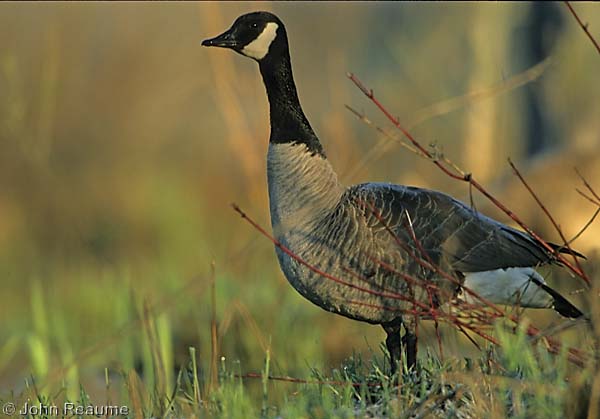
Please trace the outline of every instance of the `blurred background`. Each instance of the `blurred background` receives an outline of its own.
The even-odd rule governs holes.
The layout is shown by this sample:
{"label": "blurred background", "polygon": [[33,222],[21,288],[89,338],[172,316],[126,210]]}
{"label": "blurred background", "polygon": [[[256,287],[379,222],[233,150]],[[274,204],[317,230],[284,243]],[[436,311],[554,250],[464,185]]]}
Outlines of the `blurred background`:
{"label": "blurred background", "polygon": [[[157,339],[169,371],[188,361],[188,347],[195,346],[202,369],[208,368],[211,351],[211,279],[215,279],[218,354],[244,371],[259,370],[269,347],[275,373],[304,376],[309,367],[332,368],[354,353],[379,354],[383,330],[326,313],[301,298],[286,281],[278,268],[272,244],[230,210],[234,201],[263,226],[269,226],[265,160],[269,130],[267,101],[257,65],[230,51],[200,48],[200,40],[222,33],[242,13],[260,9],[273,11],[286,23],[295,77],[303,107],[343,182],[386,181],[439,189],[469,202],[469,186],[449,180],[427,162],[365,125],[344,107],[348,104],[397,136],[386,121],[346,77],[348,70],[358,75],[423,145],[431,144],[475,177],[548,240],[561,240],[509,168],[506,158],[511,157],[570,238],[592,217],[595,207],[576,193],[580,184],[575,167],[600,191],[600,57],[562,3],[469,3],[0,3],[0,217],[0,319],[0,392],[18,391],[34,379],[41,384],[83,383],[92,394],[110,374],[151,365],[148,340]],[[600,222],[596,222],[572,246],[591,256],[600,245]],[[578,2],[573,6],[600,38],[600,6]],[[567,293],[582,286],[568,275],[552,272],[548,282]],[[444,335],[449,353],[462,354],[462,342],[450,330]],[[505,222],[511,221],[475,194],[477,208]],[[540,321],[553,321],[555,313],[530,313]]]}

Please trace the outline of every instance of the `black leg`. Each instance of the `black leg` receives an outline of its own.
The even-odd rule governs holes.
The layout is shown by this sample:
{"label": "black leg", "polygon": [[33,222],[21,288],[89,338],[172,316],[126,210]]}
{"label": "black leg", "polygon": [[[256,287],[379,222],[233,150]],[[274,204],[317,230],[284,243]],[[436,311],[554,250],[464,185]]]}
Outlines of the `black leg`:
{"label": "black leg", "polygon": [[391,371],[392,376],[396,372],[398,365],[401,361],[401,345],[400,330],[401,326],[400,325],[396,326],[383,326],[387,334],[386,343],[387,349],[390,355]]}
{"label": "black leg", "polygon": [[403,348],[406,354],[407,367],[409,371],[416,368],[417,348],[417,335],[410,331],[405,328],[405,333],[401,340]]}

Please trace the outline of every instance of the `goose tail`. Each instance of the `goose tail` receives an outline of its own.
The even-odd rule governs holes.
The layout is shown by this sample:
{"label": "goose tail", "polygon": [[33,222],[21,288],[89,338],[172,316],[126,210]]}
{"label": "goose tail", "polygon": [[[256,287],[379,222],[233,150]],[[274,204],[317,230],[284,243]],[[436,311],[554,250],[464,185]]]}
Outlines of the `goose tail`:
{"label": "goose tail", "polygon": [[564,317],[576,319],[575,318],[583,317],[583,313],[576,307],[565,298],[557,292],[543,283],[536,284],[541,287],[545,291],[553,297],[553,303],[552,308],[557,312]]}

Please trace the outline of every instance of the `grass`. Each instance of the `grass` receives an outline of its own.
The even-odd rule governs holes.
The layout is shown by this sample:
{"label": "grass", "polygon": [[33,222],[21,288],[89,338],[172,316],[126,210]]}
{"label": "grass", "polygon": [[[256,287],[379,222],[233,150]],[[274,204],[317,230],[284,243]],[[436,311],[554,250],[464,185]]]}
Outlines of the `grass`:
{"label": "grass", "polygon": [[[206,417],[223,418],[284,417],[339,418],[362,417],[440,417],[447,418],[482,417],[546,418],[585,417],[588,408],[584,400],[593,380],[593,368],[573,371],[564,355],[551,357],[540,345],[533,346],[523,331],[509,333],[498,324],[497,331],[502,342],[502,347],[487,348],[481,356],[474,358],[440,360],[438,356],[428,351],[421,359],[417,371],[405,372],[390,378],[385,373],[383,349],[366,360],[359,356],[350,357],[338,368],[326,371],[312,368],[309,375],[293,382],[289,377],[272,377],[270,351],[266,351],[262,370],[251,378],[244,379],[243,364],[222,358],[219,363],[218,380],[212,384],[209,372],[208,359],[199,355],[195,348],[190,347],[188,360],[176,370],[176,374],[167,373],[164,367],[173,361],[159,341],[147,340],[143,350],[153,354],[142,368],[116,371],[106,368],[104,377],[105,395],[95,397],[73,382],[64,381],[51,391],[41,390],[33,378],[27,380],[22,392],[1,396],[1,402],[22,406],[26,400],[48,406],[62,406],[67,402],[85,406],[127,406],[130,417]],[[156,325],[156,319],[148,319],[149,323]],[[574,394],[574,383],[580,389]],[[53,417],[43,414],[35,417]]]}
{"label": "grass", "polygon": [[[238,327],[246,329],[247,334],[233,328],[229,314],[216,310],[217,323],[193,323],[201,328],[198,338],[201,345],[183,348],[177,335],[181,330],[173,321],[173,313],[181,303],[189,308],[185,298],[203,291],[202,311],[217,308],[227,290],[227,279],[218,276],[218,270],[214,273],[215,293],[213,298],[206,288],[198,290],[198,284],[211,284],[196,278],[152,303],[131,291],[118,293],[104,304],[120,327],[105,336],[95,337],[93,346],[81,348],[70,335],[70,321],[45,298],[44,284],[39,281],[32,283],[30,305],[33,327],[23,339],[31,364],[31,373],[20,384],[0,393],[0,404],[62,406],[69,402],[79,406],[127,406],[129,417],[141,418],[154,417],[266,418],[271,417],[347,418],[352,417],[487,417],[544,418],[587,417],[592,387],[598,379],[597,365],[592,359],[584,369],[568,363],[565,350],[556,356],[548,353],[542,340],[535,342],[526,334],[527,317],[516,332],[509,324],[497,323],[494,333],[502,344],[498,347],[483,346],[481,351],[439,353],[422,346],[417,370],[390,377],[384,346],[354,355],[335,366],[315,366],[315,357],[306,356],[303,366],[293,363],[293,353],[273,357],[272,351],[280,352],[285,346],[275,339],[256,335],[262,331],[256,324],[267,320],[253,320],[248,313],[240,315]],[[19,341],[9,340],[0,347],[1,368],[6,369],[11,360],[18,359]],[[589,325],[578,328],[578,334],[588,335],[579,348],[593,352],[597,339]],[[299,319],[296,334],[309,336],[312,332],[309,319]],[[252,364],[256,358],[235,352],[244,347],[263,357],[260,365]],[[592,299],[589,310],[596,317],[600,305]],[[55,417],[42,413],[26,417]],[[297,351],[306,355],[309,351],[299,346]],[[285,326],[295,322],[283,318]]]}
{"label": "grass", "polygon": [[[440,355],[433,329],[426,323],[421,329],[420,371],[395,378],[386,377],[382,330],[325,313],[303,300],[282,278],[271,245],[227,208],[235,200],[263,225],[268,225],[264,167],[267,103],[254,65],[232,54],[204,54],[197,41],[220,32],[250,6],[242,3],[162,4],[61,4],[5,3],[0,6],[0,25],[7,35],[0,39],[0,282],[3,296],[0,306],[0,404],[34,402],[126,405],[132,417],[507,417],[596,417],[600,379],[592,361],[584,370],[566,364],[564,355],[548,356],[543,345],[498,323],[495,333],[503,345],[477,350],[453,329],[441,328],[444,353]],[[344,109],[347,103],[379,124],[383,123],[343,74],[357,72],[406,123],[420,122],[412,131],[424,144],[435,143],[462,166],[478,175],[487,170],[486,186],[502,190],[504,167],[500,157],[490,170],[471,144],[485,139],[494,156],[520,158],[519,168],[539,167],[534,186],[571,237],[588,220],[593,209],[575,193],[574,165],[593,183],[598,174],[596,57],[579,26],[565,26],[547,69],[532,82],[543,95],[546,116],[554,122],[555,142],[565,148],[554,156],[563,166],[540,166],[522,156],[526,137],[522,88],[464,103],[447,113],[422,113],[508,81],[530,65],[512,56],[509,35],[523,26],[529,4],[456,5],[371,3],[286,5],[261,4],[286,18],[294,55],[294,70],[303,104],[331,159],[346,183],[379,180],[441,189],[467,201],[468,192],[431,171],[430,164],[398,149],[390,140],[378,146],[374,132]],[[503,199],[551,240],[551,230],[519,187],[503,190]],[[583,325],[561,332],[561,341],[593,353],[597,333]],[[575,7],[592,31],[600,25],[593,4]],[[548,281],[566,293],[577,292],[573,279],[557,272]],[[589,256],[599,241],[592,231],[573,244]],[[525,314],[539,327],[552,326],[555,314],[530,311]],[[567,294],[587,312],[594,312],[595,300],[582,294]],[[598,261],[592,259],[585,268],[592,278],[598,278]]]}

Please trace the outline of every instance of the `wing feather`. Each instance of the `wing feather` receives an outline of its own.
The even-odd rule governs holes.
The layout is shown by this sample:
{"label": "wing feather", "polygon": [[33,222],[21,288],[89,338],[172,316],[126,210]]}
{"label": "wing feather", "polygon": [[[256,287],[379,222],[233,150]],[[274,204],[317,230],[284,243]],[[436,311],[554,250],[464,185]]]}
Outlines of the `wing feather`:
{"label": "wing feather", "polygon": [[470,208],[461,202],[443,193],[420,188],[378,183],[369,183],[355,186],[349,190],[350,195],[371,203],[385,215],[385,221],[401,240],[411,241],[404,218],[409,214],[413,232],[420,244],[429,254],[443,259],[449,264],[451,269],[462,272],[476,272],[513,267],[529,267],[555,261],[555,257],[527,234],[496,221]]}

